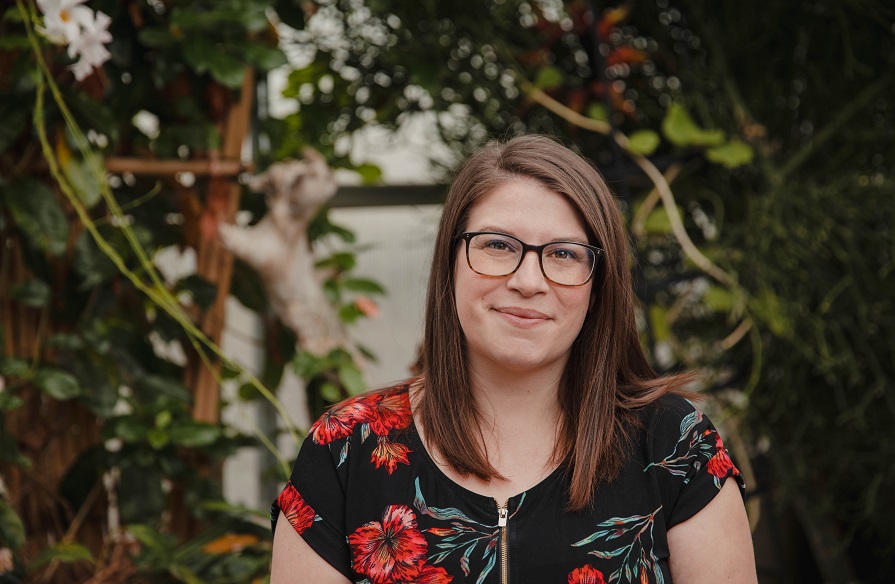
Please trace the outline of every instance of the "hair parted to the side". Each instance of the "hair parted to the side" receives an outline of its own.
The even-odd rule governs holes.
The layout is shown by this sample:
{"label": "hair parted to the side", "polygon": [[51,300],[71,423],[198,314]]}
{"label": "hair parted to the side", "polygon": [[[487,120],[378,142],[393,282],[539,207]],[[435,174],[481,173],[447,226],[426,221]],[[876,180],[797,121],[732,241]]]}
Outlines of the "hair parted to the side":
{"label": "hair parted to the side", "polygon": [[504,143],[492,142],[469,157],[457,172],[449,190],[436,238],[427,295],[422,361],[425,387],[415,408],[429,442],[439,450],[444,460],[460,474],[471,474],[485,480],[501,476],[488,461],[481,439],[467,364],[464,336],[459,322],[454,291],[456,254],[461,245],[453,238],[465,230],[470,211],[481,198],[508,180],[522,177],[537,180],[551,190],[567,198],[577,210],[586,227],[590,241],[605,251],[592,285],[593,301],[573,347],[561,381],[559,397],[563,420],[553,459],[567,463],[570,474],[569,510],[578,511],[592,504],[596,485],[617,477],[637,416],[635,410],[670,392],[679,392],[691,375],[658,378],[648,363],[640,342],[635,319],[635,300],[630,269],[629,242],[615,199],[598,170],[583,158],[552,139],[541,136],[522,136]]}

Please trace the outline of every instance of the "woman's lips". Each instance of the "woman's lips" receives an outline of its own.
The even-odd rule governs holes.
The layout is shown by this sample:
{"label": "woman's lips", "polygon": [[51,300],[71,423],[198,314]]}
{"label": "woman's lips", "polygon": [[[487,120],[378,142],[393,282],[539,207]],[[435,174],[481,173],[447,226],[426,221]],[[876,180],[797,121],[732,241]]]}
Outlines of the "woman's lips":
{"label": "woman's lips", "polygon": [[519,308],[520,307],[498,307],[493,309],[500,314],[506,320],[515,325],[532,326],[545,322],[550,319],[548,316],[535,310]]}

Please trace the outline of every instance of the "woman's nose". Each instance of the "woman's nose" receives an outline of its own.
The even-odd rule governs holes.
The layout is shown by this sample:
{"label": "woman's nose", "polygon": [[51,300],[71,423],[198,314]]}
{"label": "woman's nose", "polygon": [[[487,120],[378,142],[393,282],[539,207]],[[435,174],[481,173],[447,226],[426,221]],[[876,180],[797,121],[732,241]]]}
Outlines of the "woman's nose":
{"label": "woman's nose", "polygon": [[529,250],[524,253],[521,263],[515,272],[510,275],[508,282],[508,286],[517,290],[524,295],[529,296],[549,289],[549,284],[541,270],[538,253],[533,250]]}

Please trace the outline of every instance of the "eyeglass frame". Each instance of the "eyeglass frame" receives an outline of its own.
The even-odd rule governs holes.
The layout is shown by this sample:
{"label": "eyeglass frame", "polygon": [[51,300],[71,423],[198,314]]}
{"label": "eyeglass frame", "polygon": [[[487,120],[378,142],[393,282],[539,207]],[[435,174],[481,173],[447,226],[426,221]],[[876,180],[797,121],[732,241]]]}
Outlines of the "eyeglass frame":
{"label": "eyeglass frame", "polygon": [[[454,240],[463,239],[465,243],[467,265],[475,273],[488,277],[505,277],[514,274],[520,267],[529,251],[536,251],[539,267],[544,278],[555,285],[570,287],[583,286],[592,280],[597,267],[605,252],[602,248],[581,242],[564,240],[552,241],[539,246],[526,243],[514,236],[502,232],[485,231],[481,232],[464,232],[454,236]],[[511,271],[506,274],[498,275],[485,274],[472,267],[469,255],[469,245],[472,238],[479,235],[496,235],[513,239],[521,244],[522,250],[517,266]],[[595,255],[595,260],[587,279],[578,284],[563,284],[555,281],[546,274],[543,264],[543,250],[554,244],[572,244],[582,246],[591,250]]]}

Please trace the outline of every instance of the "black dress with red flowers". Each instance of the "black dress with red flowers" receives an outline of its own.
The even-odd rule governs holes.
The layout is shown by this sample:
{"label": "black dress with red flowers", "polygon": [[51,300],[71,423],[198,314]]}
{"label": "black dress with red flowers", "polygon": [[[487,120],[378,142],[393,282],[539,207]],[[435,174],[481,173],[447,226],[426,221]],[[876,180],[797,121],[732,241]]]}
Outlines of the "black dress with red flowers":
{"label": "black dress with red flowers", "polygon": [[314,424],[300,451],[290,480],[271,508],[274,526],[280,510],[313,550],[352,581],[376,584],[412,582],[539,583],[599,584],[612,583],[669,583],[667,530],[695,515],[717,495],[728,476],[744,484],[709,419],[680,396],[666,396],[641,411],[642,428],[616,481],[598,486],[593,510],[571,513],[564,510],[569,478],[562,466],[534,487],[509,499],[504,509],[491,498],[467,490],[449,479],[430,458],[413,426],[408,391],[414,381],[355,397],[330,409]]}

